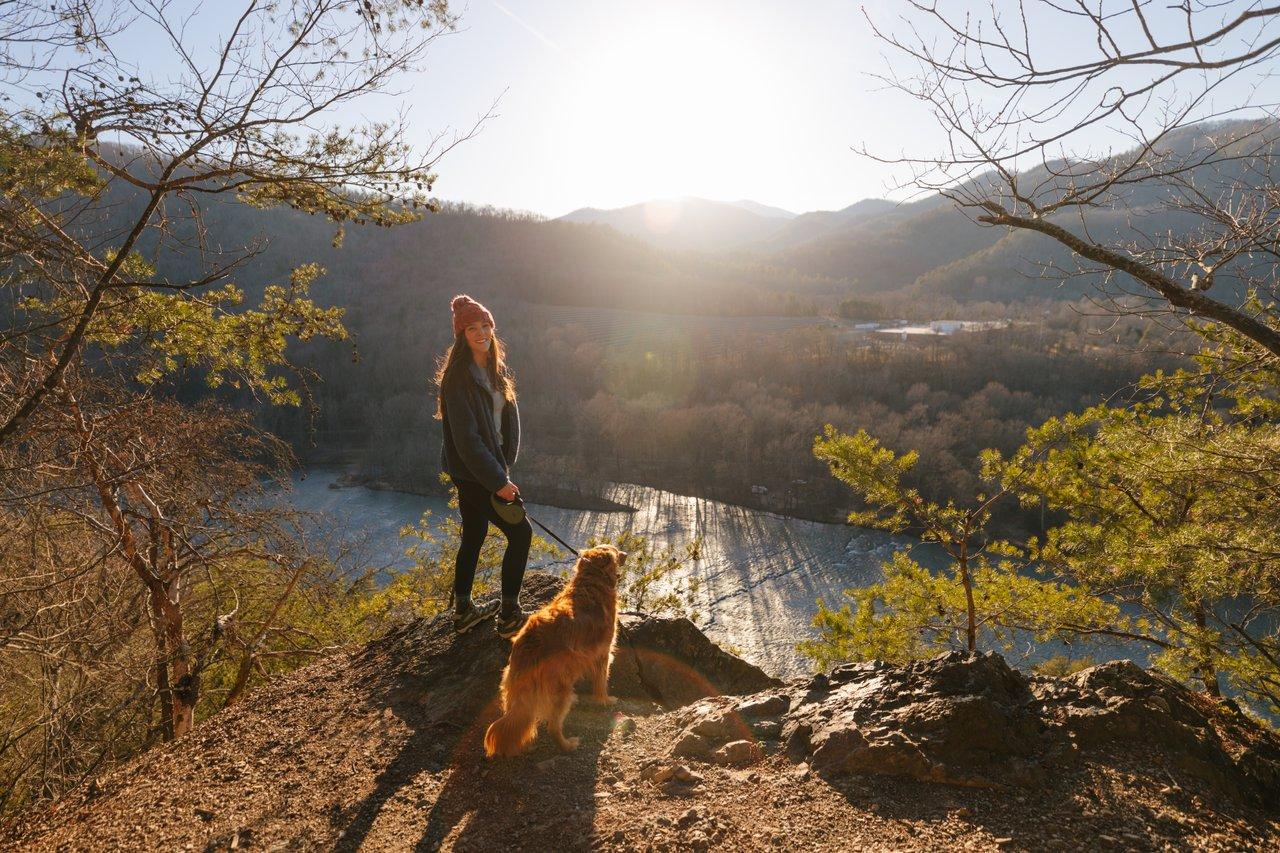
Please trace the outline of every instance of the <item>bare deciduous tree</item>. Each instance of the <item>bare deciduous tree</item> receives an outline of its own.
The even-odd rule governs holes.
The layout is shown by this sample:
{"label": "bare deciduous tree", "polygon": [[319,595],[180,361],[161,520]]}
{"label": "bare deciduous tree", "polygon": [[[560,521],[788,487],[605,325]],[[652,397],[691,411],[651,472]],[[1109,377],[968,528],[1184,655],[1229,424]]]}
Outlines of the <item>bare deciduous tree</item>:
{"label": "bare deciduous tree", "polygon": [[[298,0],[286,3],[245,0],[233,16],[220,6],[179,11],[163,0],[0,4],[0,125],[0,158],[7,166],[0,200],[0,258],[13,321],[0,343],[0,441],[8,440],[56,387],[105,313],[127,313],[139,297],[164,298],[175,312],[214,284],[225,283],[257,251],[254,246],[224,247],[207,240],[200,217],[201,198],[227,194],[258,206],[283,206],[345,222],[391,225],[415,219],[420,209],[431,206],[432,165],[460,136],[410,145],[405,118],[343,128],[334,113],[361,97],[392,90],[406,73],[418,68],[430,44],[455,23],[444,0]],[[174,281],[139,261],[143,245],[151,256],[167,249],[199,258],[199,275]],[[116,46],[123,30],[149,35],[146,59]],[[178,68],[172,76],[152,76],[146,68]]]}
{"label": "bare deciduous tree", "polygon": [[1026,0],[1016,3],[957,4],[908,0],[896,22],[872,21],[876,33],[899,56],[889,83],[926,104],[944,135],[941,155],[876,158],[911,166],[914,187],[945,194],[978,223],[1042,233],[1070,251],[1079,264],[1067,273],[1091,275],[1102,285],[1110,310],[1196,317],[1231,328],[1273,357],[1280,354],[1280,315],[1275,308],[1280,210],[1280,125],[1268,93],[1280,54],[1280,6],[1237,0],[1188,0],[1171,6],[1143,0]]}
{"label": "bare deciduous tree", "polygon": [[444,0],[240,0],[239,4],[177,4],[161,0],[0,0],[0,379],[0,683],[0,813],[79,783],[103,763],[189,731],[199,717],[240,700],[253,677],[331,648],[342,607],[323,599],[341,588],[303,545],[292,514],[264,499],[263,490],[284,469],[283,445],[252,428],[249,416],[212,405],[187,406],[166,395],[166,380],[196,374],[215,386],[226,381],[276,402],[299,400],[287,379],[289,342],[315,336],[342,337],[341,311],[314,305],[308,286],[323,271],[299,258],[287,282],[265,286],[258,305],[245,308],[235,277],[262,247],[226,244],[204,218],[218,198],[324,216],[340,231],[345,223],[389,226],[410,221],[431,207],[432,165],[467,133],[410,143],[405,117],[346,126],[339,111],[369,95],[391,93],[455,21]]}

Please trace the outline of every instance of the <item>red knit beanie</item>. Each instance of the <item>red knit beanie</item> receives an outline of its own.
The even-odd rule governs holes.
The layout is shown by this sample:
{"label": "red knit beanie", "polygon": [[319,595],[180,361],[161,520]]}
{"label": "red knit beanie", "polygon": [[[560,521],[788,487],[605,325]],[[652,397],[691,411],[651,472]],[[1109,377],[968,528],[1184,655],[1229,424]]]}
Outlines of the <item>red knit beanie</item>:
{"label": "red knit beanie", "polygon": [[456,338],[467,325],[476,322],[487,322],[492,326],[496,326],[493,316],[487,308],[463,293],[454,297],[451,302],[453,330]]}

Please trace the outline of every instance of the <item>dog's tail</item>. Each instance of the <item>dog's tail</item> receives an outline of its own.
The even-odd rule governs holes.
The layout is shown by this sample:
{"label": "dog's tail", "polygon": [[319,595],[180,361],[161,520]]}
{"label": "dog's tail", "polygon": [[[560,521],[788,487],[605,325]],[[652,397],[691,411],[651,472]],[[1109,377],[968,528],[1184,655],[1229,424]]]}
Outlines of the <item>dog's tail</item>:
{"label": "dog's tail", "polygon": [[487,757],[517,755],[536,737],[537,727],[537,720],[529,709],[522,705],[514,705],[505,714],[489,726],[484,737],[484,746]]}

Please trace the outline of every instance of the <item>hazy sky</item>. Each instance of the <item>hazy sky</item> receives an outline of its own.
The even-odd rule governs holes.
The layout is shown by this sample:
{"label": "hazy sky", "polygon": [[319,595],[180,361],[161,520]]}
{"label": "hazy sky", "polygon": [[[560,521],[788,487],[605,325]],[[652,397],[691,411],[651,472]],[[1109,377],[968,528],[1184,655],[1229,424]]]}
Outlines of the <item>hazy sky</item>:
{"label": "hazy sky", "polygon": [[[340,123],[383,118],[406,106],[414,132],[423,145],[439,132],[468,129],[497,102],[479,135],[456,148],[440,163],[436,193],[446,199],[560,215],[580,207],[618,207],[650,199],[689,195],[724,200],[747,198],[797,211],[840,208],[867,197],[889,195],[896,173],[854,152],[860,145],[885,155],[938,152],[944,143],[933,120],[920,104],[871,76],[886,71],[885,46],[874,39],[862,8],[881,24],[891,24],[904,5],[898,0],[803,0],[473,0],[451,5],[461,16],[461,28],[434,43],[425,71],[406,81],[397,96],[362,100],[357,112],[334,116]],[[1069,33],[1052,4],[998,0],[1002,15],[1028,9],[1039,62],[1076,62],[1094,51],[1092,31]],[[181,71],[151,45],[155,31],[133,25],[122,37],[126,54],[139,57],[143,74],[160,80]],[[240,3],[205,4],[190,34],[208,33],[211,46],[232,23]],[[1157,35],[1177,41],[1186,22],[1175,8],[1148,6]],[[1222,99],[1247,99],[1246,84],[1270,90],[1271,80],[1255,76],[1223,90]],[[984,9],[986,2],[955,0],[945,7],[956,14]],[[1227,0],[1219,14],[1232,16],[1252,0]],[[1141,48],[1146,35],[1131,25],[1125,39]],[[171,15],[196,5],[195,0],[173,0]],[[1072,137],[1072,145],[1115,143],[1087,137]],[[1110,0],[1116,7],[1131,8],[1127,0]]]}
{"label": "hazy sky", "polygon": [[920,129],[921,113],[908,115],[901,95],[877,94],[865,71],[878,65],[879,53],[856,3],[811,1],[802,4],[741,0],[704,2],[584,0],[475,0],[462,8],[462,30],[436,43],[429,68],[409,97],[415,120],[425,127],[466,127],[498,98],[498,109],[479,136],[457,149],[441,164],[437,190],[442,197],[530,210],[555,216],[583,206],[616,207],[656,197],[691,195],[719,199],[748,198],[798,211],[836,208],[885,192],[886,170],[850,150],[863,141],[891,148]]}

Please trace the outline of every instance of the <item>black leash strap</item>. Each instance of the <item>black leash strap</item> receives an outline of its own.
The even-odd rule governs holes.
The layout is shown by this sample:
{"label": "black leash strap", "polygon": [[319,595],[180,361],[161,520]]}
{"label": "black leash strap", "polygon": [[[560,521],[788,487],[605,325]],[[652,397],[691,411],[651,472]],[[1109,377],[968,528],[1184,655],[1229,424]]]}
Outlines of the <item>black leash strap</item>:
{"label": "black leash strap", "polygon": [[551,530],[531,515],[526,511],[526,517],[557,541],[561,545],[570,551],[576,557],[580,557],[579,552],[567,543]]}

